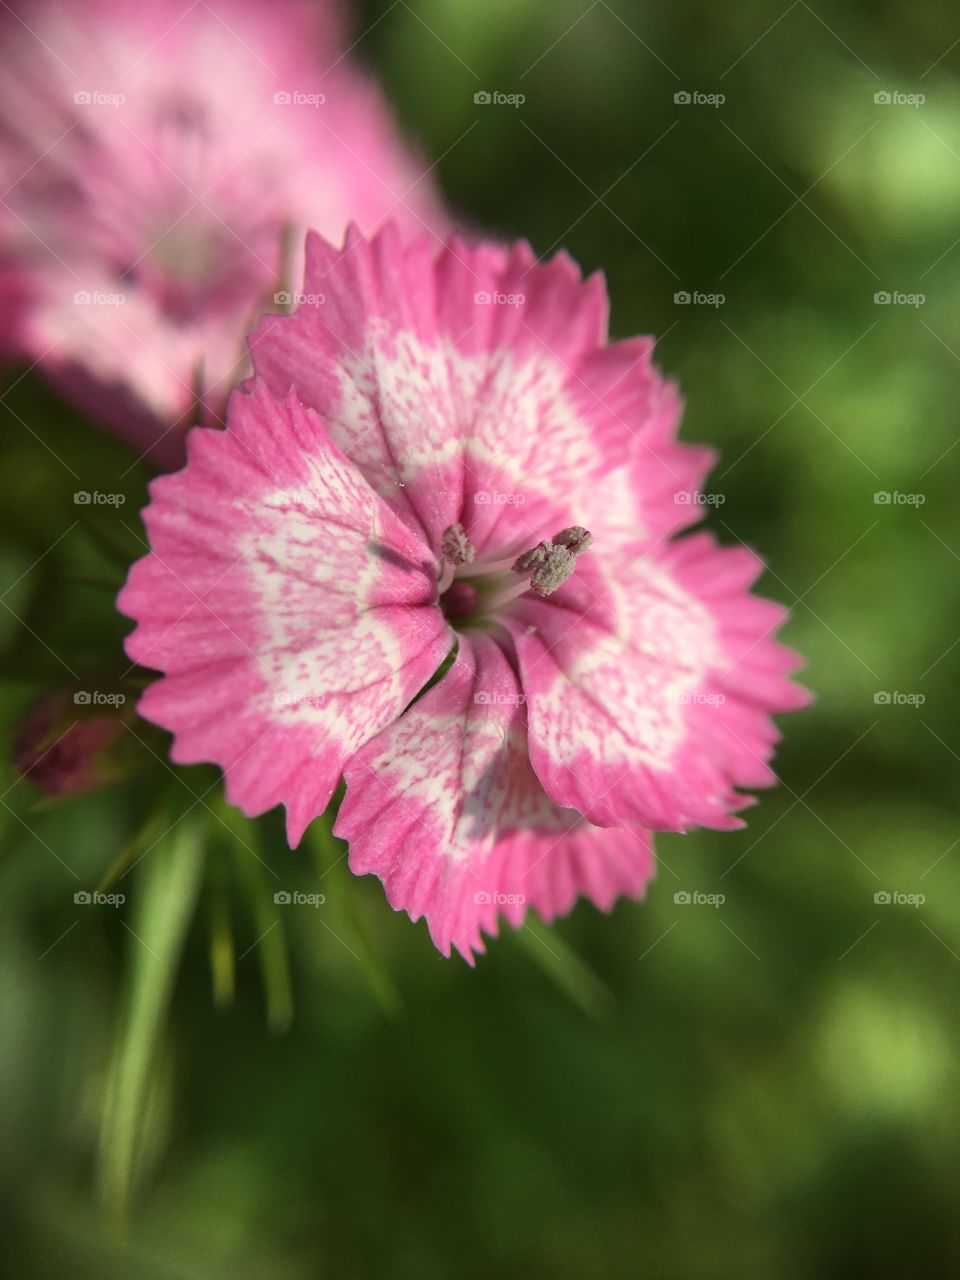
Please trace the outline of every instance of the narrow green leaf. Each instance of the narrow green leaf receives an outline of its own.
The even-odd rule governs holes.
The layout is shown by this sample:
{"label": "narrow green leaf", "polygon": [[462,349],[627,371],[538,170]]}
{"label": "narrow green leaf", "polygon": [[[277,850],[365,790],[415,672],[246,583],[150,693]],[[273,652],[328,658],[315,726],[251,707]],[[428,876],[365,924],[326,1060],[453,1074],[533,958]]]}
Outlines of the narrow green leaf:
{"label": "narrow green leaf", "polygon": [[569,947],[556,933],[540,928],[535,928],[528,917],[527,923],[513,933],[519,943],[542,969],[574,1002],[585,1013],[592,1018],[601,1018],[614,1006],[613,992]]}
{"label": "narrow green leaf", "polygon": [[209,862],[208,882],[210,934],[209,951],[214,1002],[221,1007],[231,1004],[235,996],[236,978],[236,957],[231,917],[227,875],[222,857],[212,856]]}
{"label": "narrow green leaf", "polygon": [[185,818],[143,860],[137,870],[130,923],[123,921],[129,932],[127,988],[105,1094],[99,1157],[98,1179],[101,1198],[116,1213],[123,1216],[138,1177],[146,1116],[156,1098],[151,1088],[161,1053],[162,1031],[187,931],[193,916],[204,863],[204,851],[200,825]]}
{"label": "narrow green leaf", "polygon": [[356,902],[355,885],[346,863],[347,844],[332,834],[333,813],[329,810],[309,827],[305,838],[320,880],[332,887],[327,899],[336,913],[338,930],[348,935],[344,943],[360,962],[373,994],[385,1012],[393,1018],[403,1009],[402,999],[371,938],[366,921]]}
{"label": "narrow green leaf", "polygon": [[216,808],[229,834],[229,847],[253,917],[257,938],[238,959],[256,949],[265,991],[268,1024],[273,1031],[280,1032],[287,1030],[292,1022],[294,1013],[292,986],[286,933],[274,896],[276,881],[268,880],[266,864],[261,855],[261,843],[257,826],[221,799]]}
{"label": "narrow green leaf", "polygon": [[169,822],[169,815],[167,809],[161,807],[153,811],[123,848],[97,887],[97,891],[103,893],[111,892],[119,880],[135,861],[136,857],[141,856],[159,836]]}
{"label": "narrow green leaf", "polygon": [[138,545],[140,540],[135,541],[132,533],[129,539],[116,533],[115,528],[108,531],[102,522],[91,517],[82,507],[77,515],[77,521],[82,531],[93,545],[107,561],[125,574],[131,564],[145,548],[145,543]]}

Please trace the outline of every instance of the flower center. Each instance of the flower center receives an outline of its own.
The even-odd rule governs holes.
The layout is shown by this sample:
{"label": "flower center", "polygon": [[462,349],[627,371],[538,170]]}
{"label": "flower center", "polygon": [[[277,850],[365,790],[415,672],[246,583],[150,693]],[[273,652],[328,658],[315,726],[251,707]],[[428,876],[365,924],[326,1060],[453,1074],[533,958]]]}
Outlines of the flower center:
{"label": "flower center", "polygon": [[553,594],[573,573],[577,559],[592,544],[592,535],[582,526],[565,527],[547,541],[542,541],[519,556],[479,561],[462,524],[449,526],[440,542],[443,565],[438,585],[441,607],[451,624],[462,627],[495,619],[497,612],[514,599],[531,591],[542,598]]}

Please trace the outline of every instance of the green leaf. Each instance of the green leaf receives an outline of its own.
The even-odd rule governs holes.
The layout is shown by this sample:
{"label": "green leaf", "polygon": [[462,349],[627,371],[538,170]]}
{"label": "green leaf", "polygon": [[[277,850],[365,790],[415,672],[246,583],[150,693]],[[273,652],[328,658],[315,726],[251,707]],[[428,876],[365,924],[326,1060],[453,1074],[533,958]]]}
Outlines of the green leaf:
{"label": "green leaf", "polygon": [[261,844],[257,825],[232,808],[221,797],[214,809],[231,837],[229,847],[253,916],[257,937],[239,959],[255,949],[258,956],[267,1004],[267,1021],[272,1031],[281,1032],[288,1029],[293,1019],[294,1009],[290,968],[286,935],[279,910],[274,898],[274,885],[267,880],[267,865],[261,856]]}
{"label": "green leaf", "polygon": [[540,967],[574,1002],[584,1013],[593,1018],[599,1018],[608,1013],[615,1003],[612,991],[569,947],[556,932],[535,928],[528,917],[527,922],[513,935]]}
{"label": "green leaf", "polygon": [[162,806],[153,811],[123,848],[97,887],[98,892],[109,893],[135,862],[137,856],[141,856],[144,850],[150,851],[152,844],[169,825],[169,810]]}
{"label": "green leaf", "polygon": [[129,538],[116,532],[115,528],[108,529],[102,521],[93,518],[85,508],[80,508],[77,515],[77,521],[82,531],[105,560],[119,570],[125,575],[131,564],[142,552],[145,546],[140,538],[127,528],[126,532]]}
{"label": "green leaf", "polygon": [[[360,963],[374,996],[385,1012],[392,1017],[398,1016],[403,1006],[402,999],[371,938],[366,921],[357,904],[355,879],[346,865],[347,844],[332,834],[334,812],[332,808],[310,825],[305,838],[320,880],[329,883],[334,892],[327,897],[337,915],[338,933],[346,934],[346,940],[335,934]],[[321,923],[330,928],[321,917]]]}
{"label": "green leaf", "polygon": [[142,1169],[141,1157],[150,1131],[146,1121],[154,1100],[154,1074],[161,1057],[163,1027],[185,939],[193,915],[204,864],[204,850],[200,825],[185,818],[143,858],[136,876],[131,924],[123,923],[129,932],[127,988],[105,1091],[99,1153],[98,1183],[102,1200],[122,1217]]}
{"label": "green leaf", "polygon": [[[212,856],[209,863],[208,885],[209,919],[210,928],[209,953],[214,1001],[220,1007],[231,1004],[235,996],[236,982],[236,956],[231,916],[227,870],[222,856]],[[222,849],[213,852],[222,855]]]}

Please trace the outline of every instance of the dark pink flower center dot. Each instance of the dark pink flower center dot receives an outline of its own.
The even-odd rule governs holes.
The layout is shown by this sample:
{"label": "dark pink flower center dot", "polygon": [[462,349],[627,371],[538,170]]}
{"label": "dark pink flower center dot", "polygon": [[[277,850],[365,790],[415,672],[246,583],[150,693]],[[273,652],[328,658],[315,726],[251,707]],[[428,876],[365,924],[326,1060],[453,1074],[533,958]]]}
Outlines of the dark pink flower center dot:
{"label": "dark pink flower center dot", "polygon": [[441,596],[440,603],[445,617],[453,623],[463,620],[475,612],[478,604],[479,596],[477,589],[468,582],[455,580]]}

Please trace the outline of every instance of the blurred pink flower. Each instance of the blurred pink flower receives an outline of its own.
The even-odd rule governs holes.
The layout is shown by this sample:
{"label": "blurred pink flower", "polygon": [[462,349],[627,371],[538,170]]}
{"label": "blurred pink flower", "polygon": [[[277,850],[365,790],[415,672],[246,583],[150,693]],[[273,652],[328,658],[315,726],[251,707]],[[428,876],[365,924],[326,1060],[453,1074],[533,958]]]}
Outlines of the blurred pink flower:
{"label": "blurred pink flower", "polygon": [[110,751],[123,735],[123,723],[119,711],[90,714],[73,702],[67,692],[59,691],[49,696],[24,717],[14,749],[13,759],[17,771],[38,789],[50,795],[67,796],[83,793],[117,780],[124,770],[120,755]]}
{"label": "blurred pink flower", "polygon": [[369,229],[389,215],[409,234],[444,225],[426,168],[405,149],[376,86],[340,55],[337,10],[305,0],[74,0],[41,0],[4,8],[0,20],[0,293],[5,347],[38,364],[85,409],[161,464],[181,460],[183,427],[221,421],[228,391],[246,370],[244,336],[262,309],[283,309],[302,272],[302,239],[308,226],[338,238],[350,219]]}
{"label": "blurred pink flower", "polygon": [[[472,957],[501,914],[516,925],[529,905],[550,920],[583,894],[605,909],[621,894],[640,896],[653,872],[651,830],[741,826],[731,814],[749,802],[738,790],[772,784],[768,763],[777,735],[769,713],[799,708],[808,696],[787,678],[799,659],[771,638],[786,611],[748,593],[763,563],[745,547],[721,548],[707,532],[670,540],[705,509],[698,499],[712,453],[676,442],[681,399],[651,365],[651,339],[608,343],[606,294],[600,276],[584,280],[566,255],[541,265],[525,243],[508,249],[452,241],[438,255],[425,238],[405,249],[395,228],[368,241],[351,231],[341,252],[314,235],[308,238],[305,290],[325,289],[327,305],[261,321],[252,349],[256,378],[231,400],[227,432],[194,431],[184,471],[155,481],[145,518],[153,551],[134,566],[118,605],[139,624],[126,643],[131,659],[166,673],[142,697],[140,712],[173,733],[175,762],[216,761],[225,771],[228,798],[251,816],[285,803],[291,844],[327,805],[342,774],[348,784],[335,830],[350,842],[350,867],[382,878],[391,904],[427,921],[438,948]],[[455,646],[453,663],[423,692]]]}

